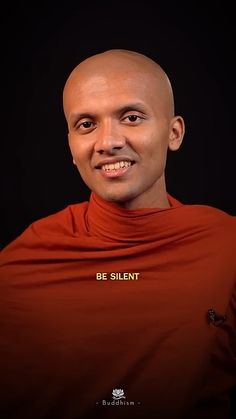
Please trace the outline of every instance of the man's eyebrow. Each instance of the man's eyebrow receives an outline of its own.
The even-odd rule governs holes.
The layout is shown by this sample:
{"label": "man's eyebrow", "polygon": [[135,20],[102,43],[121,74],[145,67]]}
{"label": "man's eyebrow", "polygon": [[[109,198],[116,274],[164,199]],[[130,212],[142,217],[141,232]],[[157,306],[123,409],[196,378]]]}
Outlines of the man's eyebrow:
{"label": "man's eyebrow", "polygon": [[120,113],[125,113],[131,111],[135,111],[135,110],[146,113],[144,112],[148,111],[147,110],[144,104],[140,102],[135,102],[137,103],[130,103],[123,106],[116,110],[118,111],[115,112]]}

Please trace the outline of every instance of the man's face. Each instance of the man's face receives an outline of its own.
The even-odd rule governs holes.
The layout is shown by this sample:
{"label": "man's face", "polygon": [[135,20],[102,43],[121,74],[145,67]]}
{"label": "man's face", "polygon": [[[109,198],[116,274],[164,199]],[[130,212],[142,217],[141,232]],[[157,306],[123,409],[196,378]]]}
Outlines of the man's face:
{"label": "man's face", "polygon": [[158,96],[158,88],[153,88],[150,74],[128,72],[122,75],[119,71],[113,71],[103,74],[85,75],[74,84],[67,105],[68,110],[67,115],[69,130],[69,144],[74,162],[77,166],[84,181],[92,191],[94,191],[105,200],[117,202],[128,208],[141,208],[155,206],[156,197],[163,192],[164,184],[164,172],[168,147],[173,133],[173,122]]}

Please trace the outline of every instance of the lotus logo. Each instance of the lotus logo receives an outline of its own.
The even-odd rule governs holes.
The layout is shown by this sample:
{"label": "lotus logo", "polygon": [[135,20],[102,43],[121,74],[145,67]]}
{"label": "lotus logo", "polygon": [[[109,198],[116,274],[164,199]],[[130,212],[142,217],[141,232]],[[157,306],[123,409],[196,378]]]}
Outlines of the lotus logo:
{"label": "lotus logo", "polygon": [[113,389],[112,394],[114,400],[119,400],[123,398],[125,398],[123,389]]}

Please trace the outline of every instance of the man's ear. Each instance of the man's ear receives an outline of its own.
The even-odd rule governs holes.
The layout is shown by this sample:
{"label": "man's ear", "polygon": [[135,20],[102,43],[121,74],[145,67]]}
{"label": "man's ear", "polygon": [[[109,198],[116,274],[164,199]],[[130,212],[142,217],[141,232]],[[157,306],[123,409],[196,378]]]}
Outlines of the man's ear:
{"label": "man's ear", "polygon": [[[67,135],[68,138],[68,142],[70,150],[71,152],[70,141],[70,135],[69,131]],[[76,165],[76,163],[73,157],[73,164]],[[71,153],[72,155],[72,152]]]}
{"label": "man's ear", "polygon": [[174,151],[178,150],[182,142],[184,136],[185,130],[185,126],[183,118],[180,116],[176,116],[174,117],[173,117],[170,124],[170,128],[169,141],[168,146],[170,150]]}

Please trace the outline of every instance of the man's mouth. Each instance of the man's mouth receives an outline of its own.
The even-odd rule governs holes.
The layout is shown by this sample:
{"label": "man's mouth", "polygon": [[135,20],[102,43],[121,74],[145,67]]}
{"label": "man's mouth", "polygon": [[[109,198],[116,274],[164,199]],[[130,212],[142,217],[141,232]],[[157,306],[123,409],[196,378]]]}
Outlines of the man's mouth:
{"label": "man's mouth", "polygon": [[105,164],[104,163],[101,167],[101,169],[106,171],[117,170],[123,168],[128,168],[133,163],[130,161],[122,161],[124,160],[115,163]]}
{"label": "man's mouth", "polygon": [[100,173],[106,178],[119,178],[126,174],[124,173],[129,172],[129,171],[131,167],[135,162],[127,159],[118,160],[118,161],[114,159],[114,161],[107,161],[105,160],[96,166],[96,169],[100,169]]}

